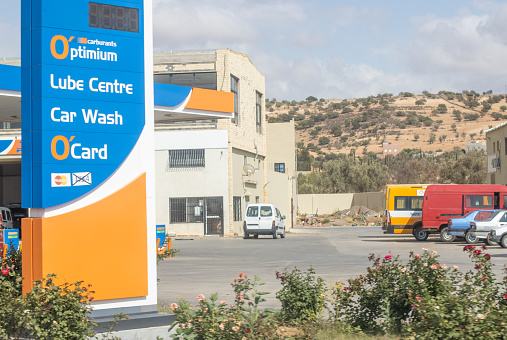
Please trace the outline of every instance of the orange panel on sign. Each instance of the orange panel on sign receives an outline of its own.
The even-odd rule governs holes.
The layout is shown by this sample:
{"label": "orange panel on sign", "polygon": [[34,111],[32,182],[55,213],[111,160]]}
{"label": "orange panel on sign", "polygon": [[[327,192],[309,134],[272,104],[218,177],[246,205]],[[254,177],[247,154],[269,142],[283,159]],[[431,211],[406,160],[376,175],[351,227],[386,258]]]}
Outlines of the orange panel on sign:
{"label": "orange panel on sign", "polygon": [[89,206],[61,215],[42,219],[42,271],[44,275],[56,273],[58,283],[82,281],[86,284],[92,284],[95,300],[100,300],[148,296],[146,188],[146,175],[144,174],[134,181],[110,196]]}
{"label": "orange panel on sign", "polygon": [[209,111],[228,113],[234,112],[234,94],[230,92],[223,92],[204,89],[197,88],[193,88],[191,94],[190,98],[188,102],[185,107],[187,109],[191,109]]}

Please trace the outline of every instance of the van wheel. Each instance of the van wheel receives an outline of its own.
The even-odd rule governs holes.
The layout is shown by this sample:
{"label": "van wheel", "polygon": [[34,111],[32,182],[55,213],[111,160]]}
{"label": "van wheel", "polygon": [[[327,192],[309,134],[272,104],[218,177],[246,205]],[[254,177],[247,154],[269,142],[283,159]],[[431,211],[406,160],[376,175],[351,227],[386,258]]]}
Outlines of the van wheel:
{"label": "van wheel", "polygon": [[507,235],[504,235],[501,239],[499,243],[499,245],[503,248],[507,248]]}
{"label": "van wheel", "polygon": [[254,239],[258,239],[259,235],[258,234],[254,234]]}
{"label": "van wheel", "polygon": [[414,229],[413,234],[416,240],[419,241],[423,241],[427,240],[428,236],[429,236],[429,232],[425,230],[424,231],[422,227],[418,227]]}
{"label": "van wheel", "polygon": [[282,234],[280,236],[282,239],[285,238],[285,229],[284,229]]}
{"label": "van wheel", "polygon": [[474,244],[478,242],[478,240],[476,236],[472,236],[470,232],[467,232],[465,235],[465,239],[466,243],[470,244]]}
{"label": "van wheel", "polygon": [[449,233],[449,229],[450,228],[446,227],[442,229],[440,233],[440,237],[442,242],[452,242],[455,240],[456,236],[454,235],[450,235]]}
{"label": "van wheel", "polygon": [[273,233],[273,239],[277,239],[278,237],[278,235],[276,231]]}
{"label": "van wheel", "polygon": [[244,239],[249,239],[249,234],[247,233],[244,234]]}

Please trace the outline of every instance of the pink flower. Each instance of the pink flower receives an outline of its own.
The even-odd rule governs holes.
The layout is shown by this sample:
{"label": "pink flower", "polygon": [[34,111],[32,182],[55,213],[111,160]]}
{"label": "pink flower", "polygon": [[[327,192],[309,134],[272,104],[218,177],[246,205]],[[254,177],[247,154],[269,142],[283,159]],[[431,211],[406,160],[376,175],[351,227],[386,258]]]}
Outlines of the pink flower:
{"label": "pink flower", "polygon": [[392,255],[386,255],[385,258],[387,260],[391,259],[392,257]]}
{"label": "pink flower", "polygon": [[504,297],[507,301],[507,293]]}
{"label": "pink flower", "polygon": [[172,303],[170,306],[171,309],[174,310],[178,308],[178,304],[176,303]]}
{"label": "pink flower", "polygon": [[239,293],[236,297],[236,299],[241,300],[241,301],[244,300],[244,296],[240,294]]}
{"label": "pink flower", "polygon": [[2,269],[1,271],[3,275],[8,275],[9,274],[9,270],[7,269]]}
{"label": "pink flower", "polygon": [[421,300],[422,300],[422,297],[418,296],[415,296],[416,299]]}
{"label": "pink flower", "polygon": [[420,255],[418,254],[415,255],[416,258],[420,258]]}
{"label": "pink flower", "polygon": [[433,264],[433,266],[432,264],[430,268],[433,270],[437,269],[439,267],[437,265]]}
{"label": "pink flower", "polygon": [[486,277],[482,277],[481,280],[481,281],[485,281],[486,279]]}
{"label": "pink flower", "polygon": [[197,300],[199,301],[203,301],[205,298],[206,297],[202,294],[200,294],[197,296]]}
{"label": "pink flower", "polygon": [[348,290],[348,287],[345,287],[343,288],[345,292],[346,291]]}

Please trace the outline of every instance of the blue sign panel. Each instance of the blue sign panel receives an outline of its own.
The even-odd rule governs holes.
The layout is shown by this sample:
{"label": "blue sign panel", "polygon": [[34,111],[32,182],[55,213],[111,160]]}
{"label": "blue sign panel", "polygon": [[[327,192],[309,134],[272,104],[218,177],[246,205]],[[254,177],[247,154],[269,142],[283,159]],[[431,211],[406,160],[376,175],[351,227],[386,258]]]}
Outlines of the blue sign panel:
{"label": "blue sign panel", "polygon": [[143,11],[142,0],[75,0],[66,2],[50,0],[22,0],[22,138],[23,142],[22,165],[22,206],[29,208],[46,208],[70,202],[96,188],[115,172],[128,156],[136,144],[145,124],[144,37]]}

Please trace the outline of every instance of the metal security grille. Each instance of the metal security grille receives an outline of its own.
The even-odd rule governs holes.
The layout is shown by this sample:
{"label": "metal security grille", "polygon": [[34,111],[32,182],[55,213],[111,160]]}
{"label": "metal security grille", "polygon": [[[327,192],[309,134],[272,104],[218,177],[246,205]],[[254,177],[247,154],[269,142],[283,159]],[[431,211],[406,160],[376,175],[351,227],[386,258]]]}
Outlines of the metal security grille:
{"label": "metal security grille", "polygon": [[186,198],[171,198],[170,201],[170,222],[173,223],[183,223],[187,222],[186,217]]}
{"label": "metal security grille", "polygon": [[169,168],[175,169],[188,168],[205,168],[205,149],[188,149],[186,150],[169,150]]}
{"label": "metal security grille", "polygon": [[200,197],[198,198],[170,198],[170,223],[204,223],[204,231],[205,235],[224,235],[223,220],[223,197]]}
{"label": "metal security grille", "polygon": [[234,221],[240,221],[242,220],[241,211],[241,197],[233,197],[233,203],[234,217]]}
{"label": "metal security grille", "polygon": [[209,198],[205,198],[206,219],[205,226],[205,235],[224,235],[223,220],[223,197],[211,197]]}

